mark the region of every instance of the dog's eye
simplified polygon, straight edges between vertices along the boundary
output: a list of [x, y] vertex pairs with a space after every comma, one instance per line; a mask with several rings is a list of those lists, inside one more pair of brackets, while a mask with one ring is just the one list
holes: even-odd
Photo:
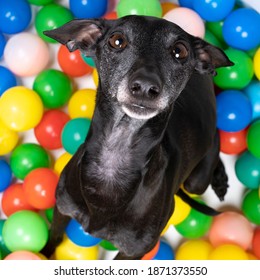
[[186, 47], [183, 43], [178, 42], [178, 43], [175, 44], [172, 51], [173, 51], [173, 54], [176, 59], [183, 59], [187, 57], [188, 55], [188, 51]]
[[110, 46], [116, 49], [124, 49], [127, 45], [128, 42], [127, 41], [125, 37], [123, 36], [125, 35], [119, 34], [114, 34], [110, 37], [109, 42]]

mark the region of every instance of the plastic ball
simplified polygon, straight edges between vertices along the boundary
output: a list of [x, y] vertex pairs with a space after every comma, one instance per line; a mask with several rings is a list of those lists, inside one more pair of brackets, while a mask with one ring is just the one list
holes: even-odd
[[227, 90], [222, 92], [216, 97], [217, 103], [217, 127], [221, 130], [228, 132], [236, 132], [244, 129], [248, 126], [251, 121], [252, 117], [252, 109], [251, 104], [247, 96], [241, 92], [236, 90]]
[[228, 243], [229, 244], [235, 244], [239, 246], [245, 250], [249, 249], [251, 245], [253, 234], [253, 227], [249, 221], [241, 214], [236, 212], [226, 211], [215, 217], [214, 218], [208, 234], [209, 239], [211, 243], [214, 247], [224, 244]]
[[248, 260], [248, 256], [246, 252], [240, 247], [238, 245], [232, 244], [223, 244], [213, 249], [211, 253], [209, 255], [209, 260]]
[[207, 260], [211, 251], [213, 250], [213, 246], [208, 241], [204, 240], [196, 239], [198, 240], [188, 240], [184, 242], [177, 248], [176, 253], [176, 260]]
[[0, 4], [0, 29], [3, 33], [12, 34], [18, 33], [26, 29], [28, 26], [31, 20], [32, 15], [30, 6], [26, 0], [13, 0], [11, 1], [1, 1]]
[[139, 15], [148, 16], [161, 17], [162, 15], [162, 8], [159, 0], [145, 0], [141, 1], [137, 0], [120, 0], [120, 1], [117, 6], [116, 10], [119, 18], [124, 16], [131, 15]]
[[45, 210], [45, 215], [47, 219], [50, 223], [52, 223], [54, 212], [54, 208], [52, 207], [53, 208], [49, 208]]
[[258, 194], [258, 190], [249, 190], [245, 195], [243, 199], [241, 207], [244, 215], [249, 221], [257, 225], [260, 225], [260, 198]]
[[51, 3], [55, 0], [28, 0], [29, 3], [34, 5], [41, 6], [43, 6]]
[[42, 117], [43, 113], [43, 105], [41, 100], [37, 93], [32, 90], [22, 86], [17, 86], [7, 90], [0, 99], [0, 120], [9, 128], [16, 131], [23, 131], [28, 130], [36, 126], [40, 121]]
[[87, 64], [86, 64], [82, 58], [79, 50], [73, 51], [75, 52], [70, 52], [65, 45], [61, 45], [58, 52], [58, 62], [63, 72], [72, 77], [80, 77], [84, 75], [91, 74], [93, 70], [94, 69]]
[[151, 260], [155, 257], [159, 250], [160, 245], [160, 241], [158, 241], [154, 247], [152, 248], [154, 249], [152, 249], [141, 258], [143, 260]]
[[31, 33], [24, 32], [13, 36], [9, 39], [6, 45], [4, 52], [4, 58], [7, 65], [10, 70], [14, 73], [19, 76], [26, 77], [38, 74], [41, 71], [47, 66], [49, 59], [49, 50], [47, 44], [40, 38], [36, 35]]
[[174, 3], [168, 2], [163, 2], [161, 3], [162, 11], [162, 16], [163, 16], [167, 13], [175, 8], [179, 7], [179, 5]]
[[33, 84], [33, 88], [40, 96], [45, 107], [51, 109], [58, 108], [64, 106], [68, 101], [72, 94], [73, 89], [72, 82], [68, 76], [64, 73], [58, 70], [54, 69], [49, 69], [40, 73], [35, 79]]
[[258, 188], [260, 184], [260, 159], [253, 156], [250, 152], [246, 151], [241, 155], [239, 157], [236, 161], [235, 166], [235, 172], [238, 179], [243, 185], [250, 189], [258, 189]]
[[97, 18], [101, 17], [106, 13], [108, 2], [108, 0], [98, 0], [100, 1], [92, 0], [85, 1], [79, 0], [81, 1], [75, 0], [70, 0], [69, 3], [70, 9], [75, 17], [78, 18]]
[[66, 152], [64, 153], [58, 157], [56, 161], [55, 160], [54, 168], [55, 172], [59, 175], [60, 175], [62, 171], [67, 164], [70, 160], [72, 157], [72, 155]]
[[154, 258], [152, 259], [155, 260], [174, 260], [174, 253], [170, 245], [166, 242], [162, 240], [161, 239], [159, 249]]
[[98, 258], [98, 246], [86, 247], [84, 247], [78, 246], [71, 241], [70, 240], [67, 236], [64, 236], [63, 240], [56, 248], [54, 255], [54, 259], [59, 260], [97, 260]]
[[[248, 8], [241, 8], [235, 10], [225, 19], [223, 29], [223, 35], [225, 40], [229, 46], [246, 51], [254, 48], [260, 45], [260, 35], [259, 31], [260, 21], [260, 16], [258, 12], [252, 9]], [[225, 1], [225, 3], [229, 3], [231, 1]]]
[[259, 144], [260, 134], [260, 120], [256, 121], [252, 124], [250, 126], [248, 130], [247, 137], [247, 141], [248, 149], [251, 153], [253, 155], [258, 158], [260, 158], [260, 148]]
[[66, 123], [66, 124], [63, 129], [62, 134], [62, 144], [64, 148], [68, 153], [73, 154], [76, 152], [79, 147], [85, 140], [89, 130], [91, 121], [89, 119], [83, 118], [75, 118], [77, 119], [73, 119]]
[[84, 231], [81, 224], [79, 224], [76, 220], [72, 219], [71, 219], [65, 230], [66, 234], [70, 240], [74, 243], [79, 246], [85, 247], [89, 247], [97, 245], [102, 240], [99, 238], [97, 238]]
[[96, 68], [94, 68], [92, 75], [93, 80], [96, 87], [98, 86], [99, 80], [98, 72]]
[[4, 159], [0, 159], [0, 173], [1, 177], [0, 184], [0, 192], [4, 191], [10, 184], [12, 179], [12, 173], [11, 169], [9, 165]]
[[5, 260], [41, 260], [41, 258], [39, 256], [32, 252], [28, 251], [18, 251], [14, 252], [5, 257], [4, 261]]
[[45, 148], [50, 150], [62, 148], [61, 136], [62, 130], [64, 126], [70, 119], [68, 115], [64, 112], [59, 110], [49, 110], [44, 113], [43, 117], [40, 122], [35, 128], [34, 130], [35, 136], [40, 145]]
[[193, 8], [193, 4], [194, 0], [178, 0], [180, 6], [190, 8], [192, 9]]
[[243, 130], [236, 132], [228, 132], [221, 130], [219, 131], [220, 139], [220, 151], [226, 154], [235, 155], [239, 154], [243, 152], [247, 149], [247, 144], [246, 139], [247, 133], [247, 129], [243, 129]]
[[35, 208], [30, 205], [27, 200], [24, 192], [23, 185], [22, 183], [16, 183], [11, 185], [4, 191], [2, 199], [2, 209], [4, 213], [7, 217], [18, 211], [23, 210], [35, 210]]
[[214, 78], [214, 83], [219, 87], [223, 89], [241, 89], [247, 86], [251, 81], [253, 77], [254, 73], [252, 60], [248, 54], [240, 50], [230, 48], [226, 50], [225, 49], [225, 53], [234, 64], [233, 66], [226, 67], [220, 68], [216, 70], [217, 74]]
[[259, 259], [260, 259], [260, 227], [256, 227], [256, 230], [255, 228], [252, 244], [252, 250], [255, 256]]
[[12, 171], [17, 178], [22, 179], [33, 170], [37, 168], [44, 167], [49, 167], [50, 165], [50, 158], [47, 152], [40, 145], [33, 143], [23, 143], [16, 147], [16, 148], [11, 155], [10, 160], [10, 164]]
[[188, 216], [180, 223], [176, 225], [175, 224], [175, 229], [183, 236], [186, 238], [199, 238], [205, 235], [208, 231], [211, 225], [212, 221], [212, 217], [206, 215], [192, 208]]
[[252, 119], [253, 121], [259, 118], [260, 118], [260, 82], [258, 81], [252, 81], [247, 87], [243, 89], [243, 90], [248, 97], [251, 103], [252, 109]]
[[0, 119], [0, 156], [3, 155], [5, 155], [11, 152], [15, 147], [16, 146], [19, 139], [18, 133], [12, 130], [10, 130]]
[[6, 44], [6, 40], [3, 34], [1, 32], [0, 35], [0, 60], [2, 56], [3, 55], [5, 46]]
[[43, 34], [43, 31], [56, 29], [57, 28], [72, 20], [73, 16], [70, 10], [60, 5], [51, 3], [41, 8], [38, 12], [35, 17], [35, 27], [38, 34], [43, 40], [49, 43], [58, 43], [55, 40], [50, 38]]
[[8, 68], [1, 66], [0, 67], [0, 96], [8, 89], [17, 85], [16, 77], [15, 76]]
[[222, 0], [194, 0], [193, 3], [193, 7], [194, 9], [204, 20], [213, 22], [221, 20], [228, 16], [233, 9], [235, 4], [235, 0], [224, 1]]
[[6, 245], [9, 250], [13, 251], [26, 250], [35, 252], [39, 252], [46, 245], [48, 238], [48, 228], [46, 223], [42, 217], [38, 214], [34, 212], [26, 210], [22, 210], [13, 214], [8, 218], [4, 224], [3, 229], [3, 238]]
[[206, 29], [210, 31], [218, 40], [223, 46], [223, 50], [226, 44], [223, 35], [223, 29], [224, 21], [217, 21], [215, 22], [206, 22]]
[[223, 44], [219, 41], [215, 35], [208, 30], [206, 30], [204, 38], [204, 40], [213, 45], [223, 49], [224, 48]]
[[254, 66], [254, 70], [255, 74], [259, 81], [260, 79], [260, 49], [259, 47], [255, 54], [253, 60]]
[[2, 258], [3, 258], [7, 255], [11, 253], [9, 249], [6, 247], [3, 237], [3, 230], [4, 224], [6, 221], [7, 220], [0, 219], [0, 250], [2, 254]]
[[69, 115], [72, 119], [81, 117], [91, 119], [93, 115], [95, 107], [96, 91], [92, 89], [81, 89], [74, 93], [70, 99], [68, 105], [68, 109]]
[[112, 11], [107, 13], [104, 15], [104, 18], [109, 20], [113, 20], [118, 18], [117, 15], [116, 11]]
[[95, 67], [95, 63], [92, 57], [88, 57], [83, 54], [82, 52], [81, 55], [81, 56], [85, 63], [87, 63], [89, 66], [94, 68]]
[[165, 14], [163, 18], [174, 23], [178, 25], [184, 30], [188, 33], [192, 35], [197, 37], [204, 38], [205, 32], [205, 26], [203, 21], [199, 15], [194, 11], [188, 8], [180, 7], [172, 10]]
[[26, 198], [30, 205], [31, 205], [37, 209], [43, 210], [54, 206], [56, 201], [55, 196], [56, 189], [59, 179], [57, 174], [52, 170], [48, 168], [37, 168], [29, 173], [24, 180], [23, 187]]
[[106, 240], [101, 240], [101, 243], [100, 241], [99, 246], [106, 250], [110, 251], [114, 251], [118, 250], [112, 243]]

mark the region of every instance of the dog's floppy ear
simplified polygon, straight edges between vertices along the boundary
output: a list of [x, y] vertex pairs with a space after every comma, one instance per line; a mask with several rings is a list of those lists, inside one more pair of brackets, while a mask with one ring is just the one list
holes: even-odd
[[234, 65], [234, 63], [230, 61], [226, 54], [219, 48], [212, 45], [203, 40], [196, 38], [194, 45], [196, 63], [195, 68], [198, 71], [203, 74], [211, 74], [215, 76], [217, 74], [215, 70], [215, 69], [219, 67], [232, 66]]
[[94, 53], [96, 44], [98, 40], [104, 32], [105, 27], [104, 26], [104, 20], [100, 19], [87, 20], [85, 19], [76, 19], [71, 21], [56, 29], [46, 31], [42, 32], [47, 36], [57, 41], [62, 44], [67, 46], [70, 52], [77, 50], [75, 49], [79, 49], [87, 55], [91, 55]]

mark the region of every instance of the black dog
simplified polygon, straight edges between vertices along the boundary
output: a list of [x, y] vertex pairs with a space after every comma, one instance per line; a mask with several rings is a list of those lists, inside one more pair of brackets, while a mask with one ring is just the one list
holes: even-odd
[[210, 183], [219, 198], [223, 199], [227, 189], [227, 177], [219, 157], [219, 141], [216, 129], [216, 117], [215, 98], [211, 75], [215, 75], [215, 68], [233, 65], [222, 51], [200, 39], [188, 34], [175, 24], [159, 18], [136, 16], [128, 16], [117, 20], [110, 21], [101, 19], [87, 20], [74, 20], [55, 30], [45, 32], [46, 35], [66, 45], [71, 52], [79, 48], [86, 56], [94, 57], [99, 75], [99, 84], [97, 92], [96, 106], [90, 130], [85, 141], [62, 172], [56, 194], [57, 199], [50, 239], [46, 249], [50, 254], [61, 240], [66, 225], [71, 217], [76, 219], [90, 235], [111, 241], [120, 251], [115, 259], [139, 259], [155, 246], [174, 209], [173, 195], [178, 192], [183, 198], [190, 200], [183, 193], [178, 191], [182, 182], [187, 191], [201, 195], [207, 188]]

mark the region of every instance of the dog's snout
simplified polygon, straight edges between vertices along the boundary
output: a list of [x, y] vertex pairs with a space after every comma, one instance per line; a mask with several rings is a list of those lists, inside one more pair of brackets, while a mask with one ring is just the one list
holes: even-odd
[[156, 74], [152, 73], [149, 76], [149, 73], [142, 73], [142, 71], [137, 71], [132, 77], [132, 78], [129, 83], [129, 89], [131, 94], [137, 97], [155, 98], [160, 95], [162, 86], [160, 85], [162, 84], [159, 78]]

